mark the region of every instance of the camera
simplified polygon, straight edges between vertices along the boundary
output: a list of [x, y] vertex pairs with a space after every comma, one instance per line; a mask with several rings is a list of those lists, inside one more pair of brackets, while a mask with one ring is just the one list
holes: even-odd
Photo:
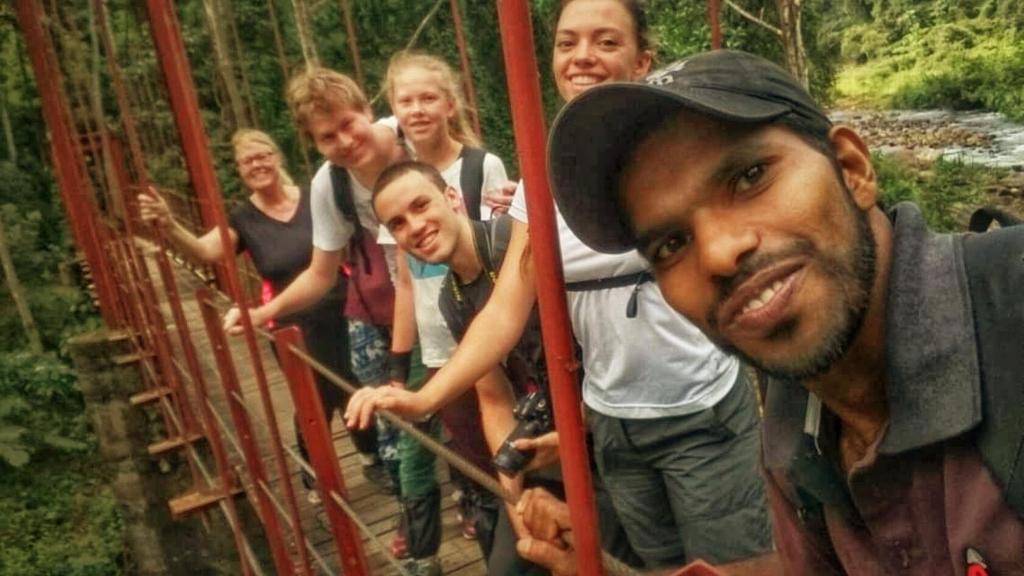
[[550, 408], [550, 403], [545, 393], [537, 391], [528, 394], [517, 401], [513, 414], [518, 422], [516, 427], [504, 441], [492, 461], [496, 469], [507, 476], [513, 476], [521, 472], [534, 456], [534, 450], [520, 451], [513, 446], [513, 442], [522, 438], [530, 438], [538, 436], [553, 430], [553, 423]]

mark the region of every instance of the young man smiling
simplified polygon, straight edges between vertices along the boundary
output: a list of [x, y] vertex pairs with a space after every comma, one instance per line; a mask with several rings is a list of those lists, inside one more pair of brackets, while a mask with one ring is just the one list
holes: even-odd
[[[568, 224], [585, 243], [605, 253], [638, 249], [651, 263], [666, 300], [721, 345], [743, 356], [768, 377], [763, 442], [777, 546], [788, 574], [869, 574], [964, 575], [987, 566], [990, 574], [1019, 574], [1024, 568], [1024, 436], [1021, 338], [1024, 332], [1024, 227], [980, 235], [956, 236], [931, 233], [917, 207], [904, 203], [885, 213], [877, 204], [878, 186], [867, 147], [852, 129], [832, 125], [820, 108], [787, 73], [757, 56], [718, 50], [678, 62], [648, 77], [645, 84], [598, 86], [572, 102], [554, 124], [551, 140], [551, 172], [557, 202]], [[526, 541], [528, 555], [558, 560], [557, 550], [541, 541]]]
[[[455, 338], [461, 340], [470, 322], [489, 297], [511, 232], [511, 222], [507, 220], [471, 221], [462, 206], [462, 197], [456, 189], [448, 184], [436, 168], [422, 162], [408, 161], [393, 165], [382, 173], [374, 189], [373, 206], [379, 219], [405, 253], [428, 265], [445, 265], [450, 268], [435, 304]], [[536, 383], [545, 381], [538, 321], [535, 314], [526, 331], [503, 365], [496, 366], [475, 384], [475, 389], [462, 394], [439, 409], [452, 434], [453, 449], [478, 468], [496, 475], [491, 458], [515, 427], [513, 387], [518, 394], [524, 394], [527, 381]], [[478, 539], [488, 565], [487, 574], [522, 576], [546, 573], [516, 557], [514, 551], [515, 533], [499, 500], [475, 485], [471, 490], [474, 501], [479, 502], [475, 522]], [[502, 475], [498, 478], [514, 494], [522, 490], [522, 474], [512, 478]], [[525, 440], [517, 448], [530, 449], [537, 447], [533, 441]], [[560, 486], [560, 482], [545, 482], [549, 487]]]

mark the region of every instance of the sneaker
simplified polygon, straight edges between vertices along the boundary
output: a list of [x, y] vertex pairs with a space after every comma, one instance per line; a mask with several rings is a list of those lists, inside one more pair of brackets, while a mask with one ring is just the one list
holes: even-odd
[[412, 576], [442, 576], [441, 564], [437, 557], [433, 556], [428, 558], [420, 559], [412, 559], [408, 560], [405, 566], [408, 573]]
[[385, 465], [379, 462], [363, 466], [362, 471], [364, 478], [371, 484], [377, 486], [380, 490], [386, 494], [392, 495], [396, 495], [396, 487]]
[[390, 553], [395, 559], [402, 560], [408, 558], [408, 546], [406, 538], [401, 533], [396, 533], [392, 539], [390, 545]]
[[322, 500], [318, 490], [308, 490], [307, 493], [307, 501], [310, 505], [314, 506], [318, 506], [322, 504]]

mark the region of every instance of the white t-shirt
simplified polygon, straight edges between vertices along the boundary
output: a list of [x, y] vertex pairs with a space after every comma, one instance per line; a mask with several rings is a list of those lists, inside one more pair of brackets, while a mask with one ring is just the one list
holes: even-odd
[[[448, 266], [422, 263], [411, 256], [407, 256], [412, 282], [415, 314], [423, 364], [429, 368], [438, 368], [448, 361], [456, 345], [438, 305], [442, 285], [448, 270]], [[495, 155], [487, 153], [483, 160], [482, 191], [490, 190], [506, 184], [507, 177], [503, 162]], [[463, 161], [461, 157], [440, 173], [446, 183], [463, 195], [460, 182]], [[485, 219], [490, 218], [491, 210], [481, 203], [481, 217]], [[382, 233], [377, 240], [383, 244], [392, 239], [385, 240]], [[381, 226], [381, 231], [386, 232], [386, 228]]]
[[[336, 251], [346, 247], [354, 232], [353, 225], [345, 218], [337, 206], [330, 174], [330, 161], [325, 161], [313, 176], [310, 187], [313, 236], [313, 245], [324, 251]], [[379, 240], [380, 244], [395, 243], [382, 241], [391, 237], [384, 228], [380, 227], [372, 207], [372, 191], [364, 186], [349, 173], [349, 177], [356, 213], [360, 224]], [[397, 132], [397, 120], [393, 117], [388, 117], [375, 122]], [[384, 230], [382, 235], [378, 229]]]
[[[646, 282], [639, 287], [636, 318], [627, 318], [625, 309], [635, 286], [568, 292], [567, 298], [574, 334], [581, 347], [584, 371], [583, 398], [588, 407], [607, 416], [631, 419], [649, 419], [693, 413], [713, 406], [728, 393], [738, 374], [739, 362], [716, 347], [691, 323], [668, 306], [654, 282]], [[598, 253], [585, 245], [569, 228], [556, 207], [557, 224], [566, 283], [635, 274], [648, 268], [648, 264], [635, 252], [616, 255]], [[528, 223], [524, 187], [519, 184], [509, 214], [517, 220]]]

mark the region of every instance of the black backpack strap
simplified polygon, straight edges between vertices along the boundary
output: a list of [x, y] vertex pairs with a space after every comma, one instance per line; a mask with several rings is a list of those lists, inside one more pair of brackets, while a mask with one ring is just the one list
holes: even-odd
[[982, 411], [984, 418], [978, 432], [977, 443], [983, 458], [997, 481], [1003, 488], [1006, 500], [1019, 516], [1024, 517], [1024, 356], [1021, 345], [1024, 326], [1024, 226], [1015, 226], [980, 234], [970, 234], [963, 237], [962, 247], [974, 318], [982, 380]]
[[464, 204], [470, 218], [477, 221], [481, 220], [481, 208], [483, 180], [483, 165], [486, 154], [484, 149], [463, 146], [460, 156], [462, 160], [460, 175], [460, 185]]
[[500, 270], [507, 252], [510, 241], [512, 230], [513, 219], [509, 214], [504, 214], [486, 223], [489, 230], [487, 241], [487, 264], [490, 268], [496, 275]]
[[968, 226], [968, 230], [972, 232], [984, 232], [988, 230], [994, 220], [1002, 227], [1006, 227], [1024, 224], [1024, 220], [1004, 210], [991, 206], [985, 206], [978, 209], [971, 215]]
[[370, 272], [371, 263], [362, 241], [363, 229], [357, 215], [350, 178], [347, 170], [331, 163], [329, 167], [333, 194], [336, 206], [344, 218], [352, 224], [354, 230], [350, 244], [358, 247], [358, 253], [354, 250], [350, 250], [349, 261], [355, 263], [357, 259], [362, 262], [366, 273]]

